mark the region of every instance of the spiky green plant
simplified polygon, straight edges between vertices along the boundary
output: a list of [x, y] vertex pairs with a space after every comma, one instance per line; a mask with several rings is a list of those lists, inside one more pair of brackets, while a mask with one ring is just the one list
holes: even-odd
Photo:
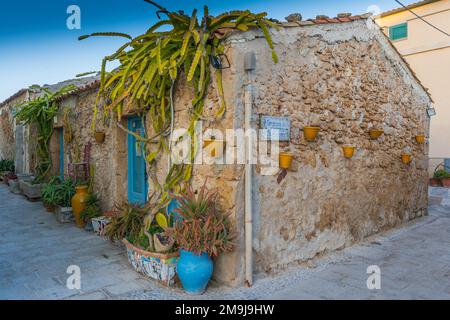
[[[204, 107], [204, 100], [211, 81], [211, 56], [217, 56], [224, 53], [223, 36], [226, 31], [235, 30], [247, 31], [251, 28], [261, 29], [272, 52], [273, 60], [277, 63], [277, 56], [274, 50], [269, 28], [278, 26], [266, 18], [266, 13], [255, 14], [249, 11], [234, 11], [214, 17], [209, 14], [208, 7], [204, 7], [203, 17], [199, 19], [195, 9], [190, 17], [182, 12], [171, 12], [152, 1], [144, 0], [156, 7], [166, 18], [151, 26], [146, 33], [134, 38], [126, 34], [109, 32], [80, 36], [80, 40], [93, 36], [116, 36], [125, 38], [127, 42], [111, 55], [105, 57], [102, 62], [101, 75], [101, 84], [94, 113], [93, 130], [97, 116], [100, 98], [108, 102], [104, 108], [104, 116], [112, 111], [116, 113], [119, 121], [127, 108], [137, 106], [139, 114], [149, 116], [155, 133], [153, 137], [142, 136], [129, 132], [146, 145], [146, 160], [151, 164], [161, 151], [169, 152], [167, 135], [172, 119], [170, 108], [170, 98], [174, 83], [179, 80], [185, 81], [195, 89], [195, 95], [192, 101], [190, 125], [188, 129], [193, 145], [190, 157], [194, 158], [197, 143], [194, 136], [195, 122], [201, 117]], [[172, 165], [163, 183], [159, 183], [156, 176], [151, 176], [156, 188], [161, 192], [162, 204], [168, 204], [168, 192], [179, 186], [181, 181], [187, 181], [191, 178], [192, 164], [181, 165]], [[222, 84], [222, 70], [215, 70], [220, 101], [216, 114], [219, 119], [224, 115], [226, 108]], [[107, 63], [118, 59], [120, 67], [109, 73], [105, 71]], [[169, 29], [161, 32], [163, 26]]]
[[17, 106], [14, 112], [14, 117], [23, 124], [35, 125], [37, 132], [37, 154], [38, 160], [35, 167], [36, 181], [39, 182], [45, 181], [51, 168], [51, 160], [49, 146], [49, 142], [53, 132], [53, 119], [58, 112], [58, 104], [55, 100], [59, 97], [76, 88], [74, 87], [76, 86], [70, 85], [62, 88], [56, 92], [52, 92], [46, 88], [40, 88], [43, 93], [33, 100], [25, 102]]

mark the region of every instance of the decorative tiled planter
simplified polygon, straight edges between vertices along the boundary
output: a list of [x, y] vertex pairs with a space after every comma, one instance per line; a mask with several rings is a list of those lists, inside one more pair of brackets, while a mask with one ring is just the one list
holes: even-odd
[[150, 278], [157, 280], [167, 286], [171, 286], [175, 283], [174, 279], [176, 274], [176, 268], [179, 257], [179, 253], [178, 252], [167, 254], [149, 252], [136, 247], [130, 243], [125, 239], [122, 240], [126, 247], [128, 259], [135, 270]]
[[19, 180], [19, 185], [20, 189], [25, 196], [30, 200], [36, 200], [41, 198], [41, 194], [42, 184], [32, 184], [31, 181], [25, 180]]
[[60, 223], [70, 223], [74, 221], [74, 215], [73, 217], [72, 207], [66, 207], [56, 206], [54, 213], [56, 220]]

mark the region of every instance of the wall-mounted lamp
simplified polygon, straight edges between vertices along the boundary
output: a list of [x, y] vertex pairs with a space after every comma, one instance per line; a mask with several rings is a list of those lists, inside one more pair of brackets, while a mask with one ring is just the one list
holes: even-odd
[[429, 107], [428, 105], [427, 112], [428, 116], [431, 117], [436, 115], [437, 114], [435, 109], [431, 104]]

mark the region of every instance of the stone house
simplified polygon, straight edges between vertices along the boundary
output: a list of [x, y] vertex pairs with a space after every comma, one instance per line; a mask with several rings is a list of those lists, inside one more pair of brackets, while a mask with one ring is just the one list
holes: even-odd
[[[306, 21], [290, 21], [279, 30], [271, 30], [279, 62], [274, 64], [262, 33], [255, 31], [237, 32], [227, 35], [225, 52], [231, 67], [223, 70], [223, 85], [228, 108], [223, 120], [218, 122], [212, 117], [219, 98], [213, 81], [206, 100], [202, 123], [203, 129], [243, 129], [245, 119], [244, 104], [251, 101], [251, 126], [259, 129], [262, 116], [287, 117], [290, 121], [290, 134], [287, 141], [280, 142], [280, 150], [290, 152], [295, 158], [285, 177], [281, 179], [278, 171], [270, 175], [262, 174], [262, 167], [257, 164], [252, 167], [253, 179], [251, 185], [252, 207], [252, 226], [251, 243], [246, 241], [245, 196], [244, 164], [194, 164], [192, 183], [197, 188], [208, 177], [208, 186], [219, 188], [221, 205], [233, 218], [238, 232], [237, 246], [234, 252], [220, 256], [215, 262], [215, 280], [230, 286], [241, 286], [245, 279], [246, 248], [250, 245], [254, 270], [260, 272], [272, 272], [293, 263], [304, 262], [319, 254], [345, 247], [375, 233], [389, 229], [427, 213], [427, 163], [428, 145], [419, 145], [413, 140], [416, 133], [428, 136], [429, 120], [426, 111], [431, 101], [427, 92], [395, 49], [369, 16], [340, 15], [332, 19], [322, 16]], [[103, 210], [110, 210], [115, 202], [146, 198], [153, 188], [149, 173], [161, 179], [167, 174], [167, 156], [161, 155], [150, 168], [135, 149], [136, 140], [124, 131], [124, 127], [133, 131], [152, 130], [148, 118], [144, 125], [131, 112], [121, 122], [122, 129], [113, 122], [97, 124], [107, 137], [103, 143], [95, 143], [91, 126], [95, 99], [99, 83], [97, 79], [92, 80], [60, 99], [60, 110], [66, 110], [73, 135], [72, 142], [64, 142], [64, 132], [67, 128], [63, 118], [58, 116], [51, 144], [55, 175], [59, 172], [61, 158], [64, 163], [80, 161], [85, 145], [91, 144], [90, 161], [94, 168], [94, 189], [101, 197]], [[175, 128], [187, 127], [193, 93], [191, 88], [178, 85], [174, 93]], [[306, 142], [300, 129], [313, 123], [321, 127], [317, 142]], [[353, 159], [344, 159], [341, 146], [351, 144], [357, 148]], [[369, 128], [382, 128], [385, 133], [377, 140], [369, 140]], [[249, 52], [256, 56], [254, 70], [246, 71], [244, 67]], [[399, 160], [405, 149], [412, 155], [412, 162], [407, 166]], [[251, 99], [243, 93], [250, 83], [252, 88]], [[234, 148], [238, 142], [226, 140], [226, 148]], [[67, 165], [63, 169], [67, 175]]]

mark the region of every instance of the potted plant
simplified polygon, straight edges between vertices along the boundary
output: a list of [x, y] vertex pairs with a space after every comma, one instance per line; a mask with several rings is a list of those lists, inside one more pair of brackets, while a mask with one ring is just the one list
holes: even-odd
[[424, 144], [425, 140], [425, 135], [421, 134], [420, 135], [416, 135], [415, 138], [416, 142], [420, 144]]
[[21, 192], [19, 186], [19, 181], [17, 176], [13, 173], [9, 173], [7, 176], [7, 183], [9, 187], [10, 192], [14, 193], [15, 194], [20, 194]]
[[439, 179], [439, 182], [440, 180], [442, 186], [449, 188], [450, 188], [450, 173], [443, 169], [439, 169], [434, 172], [434, 178]]
[[62, 182], [56, 186], [57, 201], [56, 199], [55, 216], [56, 220], [61, 223], [67, 223], [73, 221], [73, 216], [71, 204], [71, 200], [75, 193], [75, 185], [71, 178], [60, 181]]
[[345, 158], [349, 159], [353, 157], [356, 147], [348, 145], [346, 145], [342, 147], [344, 156]]
[[56, 176], [52, 178], [49, 181], [43, 185], [41, 194], [43, 203], [48, 212], [54, 212], [55, 209], [57, 204], [58, 197], [57, 190], [57, 186], [61, 181], [60, 177]]
[[93, 229], [92, 219], [96, 218], [100, 216], [101, 216], [101, 211], [99, 205], [100, 198], [99, 198], [97, 194], [93, 193], [89, 193], [87, 198], [86, 199], [85, 207], [80, 213], [80, 218], [83, 222], [87, 226], [91, 225]]
[[408, 164], [410, 163], [412, 159], [411, 158], [411, 154], [407, 153], [403, 153], [401, 156], [401, 159], [404, 164]]
[[[164, 245], [166, 240], [170, 240], [171, 236], [154, 221], [155, 214], [153, 210], [158, 207], [158, 202], [153, 198], [157, 198], [153, 194], [145, 206], [141, 206], [125, 203], [117, 208], [118, 214], [110, 218], [110, 222], [106, 225], [105, 234], [111, 241], [122, 241], [126, 248], [128, 260], [136, 271], [148, 277], [156, 280], [167, 286], [173, 286], [179, 254], [173, 246], [169, 248], [166, 247], [164, 252], [157, 252], [155, 246], [154, 235], [161, 234], [160, 240]], [[163, 240], [162, 236], [166, 237]]]
[[380, 129], [373, 128], [369, 130], [369, 135], [372, 140], [375, 140], [379, 138], [384, 132], [384, 130]]
[[25, 196], [30, 200], [36, 200], [41, 198], [41, 193], [43, 185], [41, 182], [34, 178], [30, 177], [31, 178], [26, 178], [22, 180], [19, 180], [19, 183], [20, 189]]
[[94, 136], [96, 142], [99, 143], [103, 143], [105, 139], [105, 132], [101, 131], [95, 131]]
[[185, 191], [180, 193], [176, 198], [179, 203], [179, 208], [176, 210], [183, 220], [176, 222], [172, 231], [175, 240], [180, 250], [180, 257], [177, 268], [177, 272], [185, 291], [191, 294], [201, 294], [204, 292], [213, 272], [213, 263], [210, 257], [215, 257], [224, 252], [228, 252], [232, 250], [234, 245], [233, 241], [234, 236], [228, 215], [224, 214], [218, 207], [217, 198], [219, 192], [206, 189], [206, 180], [197, 195], [190, 185], [186, 185]]
[[315, 141], [319, 131], [320, 131], [320, 127], [318, 126], [313, 125], [309, 126], [305, 126], [303, 127], [303, 131], [305, 139], [309, 142], [311, 142]]
[[285, 152], [280, 152], [279, 155], [279, 167], [282, 169], [289, 169], [290, 165], [291, 167], [293, 157], [292, 154]]

